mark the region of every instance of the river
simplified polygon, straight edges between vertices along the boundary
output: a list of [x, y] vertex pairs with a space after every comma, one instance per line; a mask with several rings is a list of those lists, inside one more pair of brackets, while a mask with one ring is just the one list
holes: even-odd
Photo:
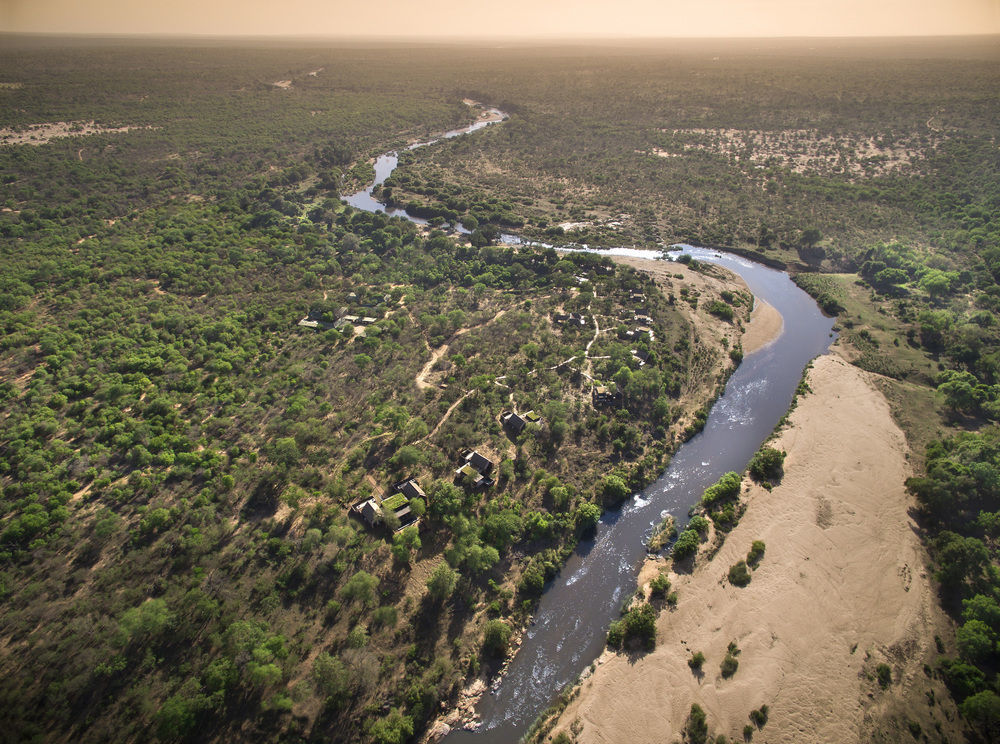
[[[793, 283], [787, 274], [731, 254], [687, 245], [675, 247], [696, 259], [717, 264], [741, 276], [755, 296], [771, 304], [785, 319], [782, 334], [772, 343], [745, 357], [711, 410], [704, 430], [679, 448], [663, 475], [617, 510], [605, 512], [593, 536], [582, 542], [544, 593], [519, 650], [499, 685], [484, 696], [477, 709], [483, 724], [477, 732], [455, 731], [445, 739], [451, 744], [510, 744], [519, 740], [539, 713], [602, 652], [608, 624], [617, 617], [623, 600], [636, 589], [637, 572], [645, 554], [645, 539], [665, 514], [672, 514], [681, 528], [687, 521], [688, 509], [699, 500], [703, 491], [727, 471], [741, 472], [789, 408], [804, 369], [811, 359], [826, 351], [831, 340], [833, 320], [824, 316], [813, 300]], [[374, 186], [345, 200], [355, 207], [408, 217], [403, 210], [388, 210], [370, 196]], [[594, 250], [604, 255], [629, 255], [656, 261], [662, 253], [625, 248]], [[375, 170], [385, 180], [398, 161], [395, 153], [386, 153]], [[468, 128], [447, 133], [452, 136], [475, 130]], [[505, 236], [508, 242], [517, 242], [516, 236]], [[582, 250], [572, 245], [562, 250]]]

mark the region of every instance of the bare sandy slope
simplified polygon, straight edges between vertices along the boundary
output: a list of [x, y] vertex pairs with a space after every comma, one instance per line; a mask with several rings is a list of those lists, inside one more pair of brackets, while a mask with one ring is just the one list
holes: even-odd
[[748, 355], [765, 347], [778, 338], [782, 333], [784, 323], [782, 315], [771, 305], [757, 297], [751, 314], [749, 323], [741, 341], [744, 353]]
[[[562, 716], [555, 731], [572, 730], [578, 743], [678, 742], [693, 701], [704, 707], [713, 737], [721, 733], [740, 741], [751, 710], [767, 703], [771, 720], [753, 736], [753, 742], [865, 742], [893, 693], [925, 684], [920, 665], [933, 653], [933, 637], [942, 618], [924, 568], [925, 556], [908, 513], [911, 502], [902, 484], [908, 472], [905, 438], [892, 419], [886, 402], [860, 370], [829, 354], [817, 360], [807, 379], [813, 391], [802, 397], [777, 445], [787, 451], [784, 481], [771, 492], [751, 486], [746, 513], [711, 562], [700, 555], [693, 574], [671, 577], [680, 599], [676, 610], [659, 614], [657, 650], [639, 658], [607, 654]], [[736, 588], [724, 580], [729, 567], [744, 557], [753, 539], [766, 541], [766, 553], [747, 588]], [[741, 649], [737, 674], [727, 681], [718, 670], [731, 640]], [[884, 694], [870, 677], [880, 661], [893, 667], [894, 685]], [[705, 653], [704, 677], [695, 676], [685, 662], [695, 650]]]
[[113, 127], [98, 125], [93, 121], [83, 122], [54, 122], [29, 125], [25, 128], [16, 130], [11, 128], [0, 128], [0, 145], [31, 145], [36, 146], [45, 144], [54, 139], [99, 134], [125, 133], [137, 129], [152, 128], [131, 126]]

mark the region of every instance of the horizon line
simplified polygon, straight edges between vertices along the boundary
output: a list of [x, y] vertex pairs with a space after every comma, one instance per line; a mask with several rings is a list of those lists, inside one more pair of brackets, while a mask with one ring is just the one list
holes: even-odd
[[0, 29], [0, 37], [17, 37], [87, 39], [197, 40], [298, 41], [375, 42], [471, 44], [479, 42], [500, 42], [521, 45], [543, 42], [592, 42], [597, 41], [622, 42], [689, 41], [773, 41], [900, 40], [951, 40], [965, 38], [985, 39], [992, 37], [1000, 38], [1000, 31], [925, 34], [845, 34], [725, 35], [617, 35], [594, 33], [519, 35], [386, 35], [364, 34], [347, 35], [325, 34], [210, 33], [196, 32], [170, 33], [129, 31], [125, 32], [112, 32], [9, 31]]

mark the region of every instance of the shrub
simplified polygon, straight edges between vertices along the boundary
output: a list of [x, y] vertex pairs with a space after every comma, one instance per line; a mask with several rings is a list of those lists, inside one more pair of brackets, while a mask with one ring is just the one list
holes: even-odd
[[692, 655], [687, 662], [690, 668], [696, 671], [700, 671], [706, 659], [704, 655], [700, 650]]
[[354, 601], [360, 601], [366, 604], [372, 600], [374, 596], [374, 592], [379, 582], [376, 577], [362, 570], [354, 574], [344, 585], [341, 590], [341, 594], [344, 599], [349, 602]]
[[692, 529], [701, 534], [705, 534], [709, 527], [709, 523], [707, 519], [701, 515], [697, 515], [692, 517], [689, 523], [689, 529]]
[[390, 628], [396, 626], [398, 615], [397, 610], [394, 606], [386, 605], [378, 608], [373, 612], [372, 619], [372, 625], [378, 627], [386, 627]]
[[426, 583], [430, 595], [433, 600], [440, 602], [450, 597], [456, 585], [458, 578], [458, 573], [451, 568], [447, 563], [441, 562], [432, 572]]
[[414, 727], [412, 717], [403, 714], [398, 708], [392, 710], [388, 715], [375, 721], [371, 728], [371, 735], [376, 744], [403, 744], [413, 735]]
[[742, 560], [730, 567], [728, 574], [728, 579], [731, 584], [738, 587], [744, 587], [750, 583], [751, 577], [746, 562]]
[[598, 505], [590, 502], [585, 502], [577, 507], [575, 514], [575, 518], [578, 528], [583, 532], [594, 528], [600, 519], [601, 515], [601, 510]]
[[753, 457], [748, 466], [749, 473], [753, 479], [759, 482], [779, 482], [783, 474], [783, 462], [787, 453], [770, 447], [762, 447]]
[[879, 685], [884, 689], [888, 688], [892, 680], [892, 674], [891, 669], [886, 663], [879, 663], [876, 668], [876, 674]]
[[755, 730], [754, 726], [750, 724], [746, 724], [743, 729], [743, 737], [745, 741], [751, 741], [752, 737]]
[[659, 574], [650, 581], [650, 593], [651, 597], [665, 597], [669, 591], [671, 583], [665, 574]]
[[620, 648], [622, 646], [624, 639], [624, 628], [622, 620], [617, 620], [612, 622], [609, 626], [607, 641], [608, 647], [616, 649]]
[[692, 704], [685, 730], [690, 744], [703, 744], [707, 741], [708, 735], [708, 731], [706, 715], [702, 708], [696, 704]]
[[750, 550], [747, 555], [746, 563], [752, 567], [756, 567], [759, 563], [765, 552], [765, 545], [764, 541], [758, 540], [754, 540]]
[[484, 633], [483, 649], [487, 654], [498, 657], [505, 655], [508, 647], [512, 631], [509, 625], [503, 621], [498, 619], [487, 621]]
[[715, 300], [707, 304], [706, 308], [707, 312], [719, 318], [728, 322], [732, 322], [734, 318], [734, 313], [733, 308], [723, 302]]
[[722, 476], [719, 480], [705, 491], [701, 499], [702, 505], [708, 508], [721, 501], [730, 500], [736, 498], [739, 494], [742, 482], [739, 474], [731, 471]]
[[652, 650], [655, 646], [655, 638], [656, 634], [655, 623], [656, 613], [653, 607], [645, 602], [628, 610], [620, 620], [613, 622], [609, 628], [608, 645], [613, 648], [620, 648], [627, 643], [638, 641], [648, 650]]
[[731, 655], [727, 654], [720, 667], [721, 673], [724, 678], [730, 678], [736, 673], [739, 663], [737, 659]]
[[1000, 696], [991, 691], [986, 690], [971, 696], [962, 703], [960, 707], [963, 716], [978, 730], [983, 732], [994, 741], [1000, 740], [1000, 700]]
[[685, 529], [679, 536], [674, 546], [672, 555], [675, 560], [683, 560], [692, 555], [697, 551], [699, 544], [699, 536], [697, 532], [690, 529]]
[[761, 728], [767, 723], [769, 712], [769, 707], [765, 704], [758, 709], [751, 711], [749, 715], [750, 719], [757, 728]]
[[610, 475], [604, 477], [601, 488], [601, 493], [604, 505], [614, 505], [623, 501], [629, 494], [629, 490], [625, 482], [620, 476]]
[[352, 684], [352, 680], [350, 672], [340, 659], [323, 652], [318, 655], [313, 664], [311, 675], [319, 693], [331, 704], [336, 706], [345, 700]]

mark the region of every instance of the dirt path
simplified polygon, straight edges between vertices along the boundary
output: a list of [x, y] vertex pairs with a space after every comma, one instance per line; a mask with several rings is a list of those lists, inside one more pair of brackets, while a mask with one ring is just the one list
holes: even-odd
[[458, 337], [465, 334], [474, 329], [482, 327], [501, 318], [508, 311], [505, 309], [499, 312], [492, 318], [484, 323], [478, 325], [460, 329], [453, 335], [449, 341], [441, 346], [437, 349], [431, 351], [431, 358], [418, 373], [415, 378], [415, 383], [419, 389], [426, 389], [433, 386], [427, 380], [435, 364], [449, 351], [450, 347]]
[[[750, 712], [766, 703], [771, 711], [765, 728], [754, 734], [753, 741], [809, 743], [870, 741], [876, 729], [886, 742], [910, 738], [902, 723], [886, 724], [885, 712], [908, 694], [923, 701], [906, 714], [923, 717], [926, 730], [934, 725], [923, 693], [937, 683], [925, 677], [921, 666], [936, 655], [933, 638], [945, 622], [925, 567], [927, 558], [908, 511], [913, 504], [902, 483], [910, 471], [905, 438], [890, 416], [889, 406], [865, 374], [832, 354], [819, 358], [807, 377], [813, 392], [801, 398], [776, 446], [788, 451], [783, 482], [771, 492], [752, 486], [746, 513], [711, 562], [701, 556], [692, 575], [670, 575], [680, 599], [676, 609], [659, 614], [656, 651], [637, 659], [607, 654], [561, 717], [557, 730], [576, 729], [579, 744], [678, 742], [692, 702], [706, 710], [711, 735], [740, 741]], [[766, 552], [748, 587], [736, 588], [725, 579], [729, 567], [744, 557], [753, 539], [765, 540]], [[726, 681], [718, 669], [731, 640], [741, 649], [737, 674]], [[878, 663], [890, 664], [894, 681], [889, 691], [883, 691], [873, 677]], [[704, 676], [694, 675], [686, 662], [696, 650], [705, 654]], [[953, 720], [955, 712], [937, 710], [936, 719]]]
[[473, 392], [475, 392], [472, 390], [467, 391], [461, 396], [449, 407], [435, 426], [428, 434], [419, 441], [425, 441], [430, 439], [439, 431], [441, 427], [447, 420], [458, 405]]
[[[423, 389], [431, 388], [431, 384], [427, 382], [427, 378], [430, 374], [435, 364], [446, 354], [450, 347], [450, 342], [436, 349], [431, 351], [431, 357], [416, 376], [415, 381], [418, 388]], [[464, 329], [456, 333], [456, 337], [466, 331]]]

